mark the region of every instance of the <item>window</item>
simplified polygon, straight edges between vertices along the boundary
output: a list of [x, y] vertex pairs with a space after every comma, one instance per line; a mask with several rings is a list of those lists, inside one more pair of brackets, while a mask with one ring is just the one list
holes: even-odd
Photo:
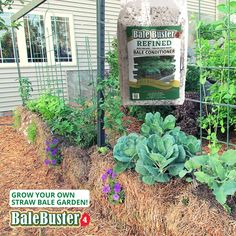
[[[17, 47], [17, 42], [13, 42], [12, 31], [12, 30], [10, 27], [6, 30], [0, 30], [0, 63], [15, 63], [16, 61], [16, 55], [15, 57], [14, 47]], [[10, 26], [10, 20], [11, 14], [9, 13], [2, 13], [1, 16], [5, 22], [7, 26]], [[17, 50], [18, 52], [18, 47]]]
[[27, 52], [28, 62], [46, 62], [47, 60], [47, 56], [45, 34], [44, 23], [43, 16], [39, 15], [27, 15], [29, 16], [24, 17], [24, 26], [26, 41]]
[[67, 17], [58, 17], [53, 16], [51, 19], [52, 30], [53, 38], [55, 61], [58, 62], [71, 62], [72, 60], [71, 40], [70, 35], [69, 18]]
[[[13, 42], [12, 29], [10, 28], [6, 30], [0, 30], [0, 67], [10, 66], [15, 66], [16, 60], [14, 47], [16, 48], [21, 66], [34, 66], [34, 63], [47, 63], [50, 65], [57, 63], [62, 63], [62, 65], [76, 65], [76, 49], [74, 39], [73, 19], [72, 15], [66, 14], [55, 14], [48, 12], [38, 12], [36, 11], [27, 15], [21, 21], [21, 26], [17, 30], [15, 29], [17, 41]], [[13, 13], [2, 13], [1, 18], [10, 26], [10, 18]]]

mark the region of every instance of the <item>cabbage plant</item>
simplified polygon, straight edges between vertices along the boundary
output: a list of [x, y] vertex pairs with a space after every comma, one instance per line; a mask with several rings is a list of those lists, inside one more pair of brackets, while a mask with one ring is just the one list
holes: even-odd
[[146, 142], [139, 143], [137, 146], [137, 150], [139, 158], [136, 165], [135, 169], [141, 176], [142, 181], [147, 184], [151, 185], [157, 182], [163, 182], [161, 183], [167, 182], [173, 177], [178, 176], [180, 171], [184, 170], [184, 164], [186, 160], [186, 152], [183, 146], [177, 144], [174, 137], [168, 134], [161, 137], [155, 134], [146, 139]]
[[128, 169], [133, 169], [140, 174], [140, 176], [143, 182], [150, 185], [159, 182], [168, 182], [173, 177], [178, 177], [180, 172], [184, 169], [184, 162], [200, 151], [200, 141], [193, 136], [187, 135], [177, 127], [175, 117], [171, 115], [163, 119], [158, 112], [154, 114], [150, 113], [146, 114], [145, 123], [142, 125], [141, 134], [131, 134], [120, 138], [114, 148], [114, 152], [113, 152], [116, 163], [115, 170], [118, 174]]
[[120, 138], [119, 138], [117, 143], [114, 148], [113, 152], [113, 156], [114, 156], [116, 163], [116, 167], [115, 165], [114, 170], [116, 173], [120, 173], [126, 170], [127, 169], [131, 169], [135, 167], [135, 163], [137, 162], [138, 156], [136, 148], [138, 142], [141, 138], [138, 134], [134, 133], [132, 133], [127, 136], [123, 136]]

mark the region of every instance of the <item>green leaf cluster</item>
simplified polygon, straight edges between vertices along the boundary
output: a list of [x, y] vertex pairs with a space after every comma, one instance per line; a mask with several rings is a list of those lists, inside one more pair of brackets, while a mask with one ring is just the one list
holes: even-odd
[[226, 203], [228, 196], [233, 196], [236, 192], [236, 150], [229, 150], [225, 152], [221, 156], [217, 154], [209, 155], [203, 155], [194, 157], [189, 160], [184, 164], [186, 169], [180, 172], [180, 177], [184, 177], [187, 174], [193, 172], [197, 180], [201, 183], [207, 184], [207, 185], [213, 192], [217, 201], [221, 204], [227, 209], [229, 209]]
[[117, 163], [114, 170], [119, 173], [127, 169], [134, 169], [140, 176], [143, 182], [150, 185], [159, 182], [163, 183], [168, 181], [173, 177], [178, 177], [180, 172], [184, 169], [184, 165], [187, 160], [200, 151], [200, 141], [193, 136], [187, 135], [176, 126], [175, 116], [169, 115], [164, 120], [158, 112], [154, 114], [150, 113], [146, 114], [145, 122], [142, 126], [141, 131], [141, 135], [137, 134], [131, 134], [120, 138], [114, 149], [113, 155]]
[[78, 102], [78, 108], [73, 108], [65, 104], [65, 102], [60, 98], [49, 93], [45, 93], [36, 100], [30, 101], [27, 104], [27, 108], [32, 111], [39, 113], [42, 117], [48, 124], [54, 134], [62, 136], [66, 138], [70, 143], [78, 145], [83, 148], [87, 148], [91, 146], [95, 143], [97, 135], [96, 132], [96, 104], [93, 102], [90, 103], [83, 101]]
[[[236, 13], [236, 1], [228, 1], [219, 5], [218, 4], [218, 9], [221, 14], [219, 20], [209, 23], [199, 22], [197, 28], [198, 32], [196, 41], [197, 49], [196, 47], [197, 65], [202, 68], [201, 71], [200, 80], [203, 85], [208, 81], [211, 83], [206, 98], [207, 102], [215, 104], [227, 104], [234, 105], [236, 98], [236, 83], [235, 85], [236, 72], [235, 68], [236, 64], [236, 24], [232, 21], [233, 17], [232, 15]], [[225, 133], [228, 125], [236, 130], [236, 110], [230, 107], [224, 106], [214, 106], [212, 107], [206, 107], [206, 115], [202, 121], [202, 128], [206, 130], [208, 136], [207, 137], [211, 144], [209, 147], [211, 148], [213, 153], [216, 153], [219, 149], [217, 137], [219, 132]]]
[[[11, 27], [16, 28], [18, 29], [20, 25], [21, 27], [21, 22], [13, 22], [10, 26], [6, 24], [5, 20], [1, 17], [1, 14], [5, 12], [6, 10], [10, 10], [12, 9], [12, 5], [13, 5], [15, 1], [13, 0], [0, 0], [0, 30], [7, 30], [11, 29]], [[18, 1], [22, 4], [24, 4], [24, 0], [20, 0]]]
[[19, 86], [20, 84], [19, 89], [20, 94], [23, 104], [24, 105], [25, 105], [29, 99], [31, 95], [30, 93], [34, 90], [33, 89], [32, 85], [30, 81], [27, 77], [22, 77], [20, 78], [19, 79]]
[[16, 109], [13, 113], [13, 124], [14, 128], [18, 129], [19, 127], [20, 129], [21, 123], [21, 115], [19, 111], [17, 110]]
[[37, 134], [37, 127], [35, 123], [36, 122], [33, 122], [29, 124], [26, 131], [27, 133], [28, 141], [29, 139], [30, 143], [35, 143]]
[[114, 148], [113, 153], [114, 156], [116, 161], [116, 165], [114, 169], [116, 173], [120, 173], [126, 170], [127, 169], [131, 169], [135, 168], [135, 165], [138, 159], [138, 155], [136, 147], [139, 141], [140, 141], [140, 136], [137, 134], [133, 133], [126, 136], [126, 135], [119, 138], [117, 143]]
[[121, 109], [122, 103], [120, 95], [119, 71], [117, 40], [113, 40], [112, 44], [112, 48], [108, 51], [106, 60], [109, 65], [109, 72], [105, 79], [101, 81], [97, 84], [97, 88], [98, 92], [99, 90], [103, 91], [104, 98], [104, 102], [100, 105], [101, 108], [105, 114], [104, 121], [104, 126], [107, 130], [108, 129], [114, 133], [115, 135], [119, 134], [123, 134], [125, 132], [125, 128], [123, 122], [124, 113]]

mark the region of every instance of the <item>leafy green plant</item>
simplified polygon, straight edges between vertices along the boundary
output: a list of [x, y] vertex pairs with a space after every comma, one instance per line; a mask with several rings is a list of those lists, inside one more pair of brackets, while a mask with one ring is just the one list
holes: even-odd
[[[228, 1], [217, 6], [220, 13], [224, 15], [223, 17], [216, 21], [209, 24], [199, 22], [197, 29], [198, 30], [196, 44], [198, 45], [196, 50], [198, 66], [202, 68], [200, 78], [201, 83], [204, 85], [207, 81], [211, 83], [205, 100], [211, 104], [235, 104], [236, 96], [236, 87], [235, 82], [236, 70], [234, 68], [236, 64], [236, 36], [235, 23], [231, 21], [233, 15], [236, 11], [236, 1]], [[220, 146], [218, 142], [218, 136], [219, 132], [224, 133], [226, 132], [228, 124], [231, 127], [236, 128], [236, 110], [230, 107], [219, 105], [215, 105], [212, 107], [206, 107], [206, 115], [202, 121], [202, 128], [206, 130], [207, 134], [207, 139], [211, 142], [209, 146], [213, 153], [215, 153], [219, 150]]]
[[127, 169], [135, 169], [140, 175], [143, 182], [150, 185], [159, 182], [168, 182], [173, 177], [177, 177], [184, 168], [185, 161], [195, 155], [200, 151], [200, 141], [193, 136], [187, 135], [176, 126], [175, 116], [169, 115], [164, 120], [158, 112], [154, 114], [150, 113], [146, 114], [145, 122], [142, 126], [141, 131], [141, 135], [137, 134], [131, 134], [120, 138], [114, 148], [114, 157], [116, 162], [115, 171], [119, 173]]
[[196, 178], [199, 182], [207, 185], [213, 192], [217, 201], [221, 204], [228, 210], [230, 210], [229, 206], [226, 203], [228, 196], [233, 196], [236, 192], [236, 150], [229, 150], [224, 152], [221, 156], [217, 154], [196, 156], [187, 161], [185, 165], [186, 170], [180, 171], [180, 177], [184, 177], [186, 174], [193, 173]]
[[146, 137], [148, 137], [153, 134], [163, 135], [166, 131], [170, 130], [175, 128], [175, 124], [176, 120], [174, 116], [172, 115], [167, 116], [165, 119], [162, 118], [160, 113], [158, 112], [154, 113], [156, 114], [148, 113], [146, 114], [145, 121], [141, 128], [141, 133]]
[[33, 122], [29, 124], [26, 131], [27, 131], [27, 135], [28, 139], [30, 142], [31, 143], [35, 143], [36, 138], [37, 134], [37, 127], [35, 123], [36, 122]]
[[28, 78], [24, 77], [20, 77], [22, 78], [19, 78], [19, 83], [20, 85], [19, 90], [20, 94], [23, 104], [23, 105], [27, 105], [26, 104], [29, 99], [31, 95], [30, 92], [34, 91], [33, 90], [32, 84], [31, 83]]
[[41, 95], [38, 100], [34, 101], [29, 101], [26, 106], [27, 106], [28, 109], [34, 112], [36, 112], [40, 114], [44, 120], [49, 121], [53, 120], [53, 118], [58, 117], [65, 107], [64, 101], [58, 97], [50, 94], [51, 93], [46, 93], [42, 95]]
[[200, 69], [198, 67], [189, 65], [187, 67], [186, 81], [186, 85], [185, 90], [188, 92], [198, 92], [200, 88], [199, 82], [200, 78]]
[[120, 173], [126, 170], [126, 169], [130, 169], [135, 168], [135, 165], [138, 159], [138, 154], [136, 148], [138, 141], [139, 143], [140, 137], [138, 134], [133, 133], [126, 136], [124, 136], [118, 139], [118, 141], [114, 148], [113, 153], [114, 157], [116, 161], [116, 165], [114, 168], [114, 169], [116, 173]]
[[[0, 30], [7, 30], [12, 27], [14, 28], [18, 28], [21, 24], [21, 22], [14, 22], [10, 24], [12, 25], [8, 25], [5, 21], [1, 16], [1, 13], [3, 13], [7, 10], [13, 9], [12, 8], [12, 6], [14, 2], [14, 0], [1, 0], [0, 3]], [[24, 0], [19, 0], [21, 4], [24, 4]]]
[[106, 155], [109, 151], [109, 148], [105, 146], [106, 147], [97, 147], [97, 151], [102, 155]]
[[119, 78], [119, 70], [118, 57], [117, 40], [112, 41], [112, 48], [107, 54], [107, 60], [110, 69], [108, 74], [105, 80], [99, 82], [97, 86], [97, 90], [102, 90], [104, 94], [104, 102], [101, 106], [101, 108], [104, 112], [105, 113], [104, 122], [104, 127], [107, 129], [111, 130], [113, 133], [118, 134], [122, 134], [125, 132], [125, 128], [122, 119], [125, 115], [121, 108], [122, 107], [122, 103], [120, 95]]
[[39, 99], [31, 101], [27, 103], [27, 108], [31, 111], [39, 113], [49, 126], [54, 134], [62, 136], [66, 138], [70, 143], [78, 145], [83, 148], [87, 148], [93, 145], [96, 141], [97, 134], [96, 133], [96, 103], [92, 102], [89, 103], [81, 100], [77, 102], [78, 106], [77, 108], [73, 108], [65, 104], [64, 101], [56, 96], [46, 93], [39, 97]]
[[19, 111], [15, 110], [13, 114], [13, 124], [16, 129], [20, 128], [21, 124], [21, 115]]
[[76, 130], [75, 134], [76, 140], [75, 140], [78, 145], [83, 148], [87, 148], [95, 144], [96, 144], [97, 135], [96, 122], [96, 109], [97, 107], [95, 102], [90, 102], [92, 103], [83, 103], [81, 104], [81, 108], [75, 111], [73, 115], [74, 119], [75, 129]]
[[165, 183], [169, 181], [171, 177], [175, 177], [178, 176], [179, 172], [184, 169], [184, 164], [186, 160], [186, 153], [183, 146], [177, 144], [173, 136], [167, 134], [162, 137], [156, 134], [155, 134], [146, 139], [146, 143], [144, 142], [138, 144], [137, 149], [139, 157], [135, 169], [141, 176], [142, 181], [147, 184], [151, 185], [157, 182]]
[[150, 135], [156, 134], [160, 136], [161, 137], [166, 134], [173, 136], [173, 137], [178, 145], [183, 145], [187, 153], [190, 157], [200, 151], [201, 147], [200, 142], [197, 138], [191, 135], [187, 135], [182, 131], [181, 131], [179, 127], [176, 127], [176, 119], [173, 115], [169, 115], [163, 119], [158, 111], [155, 114], [149, 113], [146, 114], [145, 121], [141, 128], [141, 134], [149, 139]]

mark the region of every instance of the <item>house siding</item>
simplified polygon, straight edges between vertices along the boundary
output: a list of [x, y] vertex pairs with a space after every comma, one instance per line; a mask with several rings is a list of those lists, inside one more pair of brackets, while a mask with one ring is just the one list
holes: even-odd
[[[191, 12], [199, 12], [199, 6], [200, 6], [200, 10], [201, 14], [216, 16], [216, 10], [217, 0], [189, 0], [187, 1], [188, 9]], [[199, 4], [200, 1], [200, 5]]]
[[[37, 12], [47, 10], [50, 12], [66, 14], [73, 14], [75, 40], [77, 47], [77, 52], [79, 59], [79, 70], [83, 71], [83, 72], [88, 70], [88, 61], [85, 43], [85, 37], [88, 37], [90, 42], [92, 69], [96, 71], [96, 62], [97, 58], [96, 51], [97, 51], [96, 46], [97, 39], [96, 34], [96, 0], [51, 0], [37, 8]], [[19, 94], [18, 76], [16, 68], [2, 67], [1, 64], [0, 71], [0, 114], [5, 111], [13, 110], [17, 105], [21, 105], [21, 100]], [[108, 42], [112, 40], [112, 38], [116, 36], [116, 25], [118, 16], [120, 9], [120, 0], [106, 0], [106, 52], [108, 49]], [[33, 86], [37, 88], [36, 72], [34, 66], [30, 67], [21, 67], [22, 76], [29, 78]], [[65, 95], [68, 96], [68, 81], [67, 79], [68, 71], [78, 71], [78, 66], [62, 66], [63, 82], [63, 86], [65, 89]], [[203, 13], [214, 15], [215, 13], [215, 0], [209, 0], [207, 1], [202, 1], [202, 7]], [[188, 7], [191, 12], [198, 12], [198, 0], [188, 0]], [[13, 10], [17, 11], [23, 7], [18, 1], [15, 1]], [[33, 95], [36, 96], [38, 92], [34, 92]], [[86, 75], [81, 77], [86, 79]]]
[[[60, 0], [62, 1], [54, 0], [50, 0], [48, 4], [47, 2], [37, 8], [37, 12], [48, 10], [50, 13], [72, 14], [74, 23], [74, 35], [77, 48], [77, 52], [79, 59], [79, 68], [82, 72], [88, 70], [88, 62], [87, 53], [85, 45], [85, 37], [89, 38], [91, 54], [92, 69], [96, 71], [96, 62], [97, 58], [96, 51], [97, 51], [96, 46], [97, 39], [96, 34], [96, 0]], [[1, 65], [0, 68], [0, 114], [3, 112], [13, 110], [17, 105], [21, 105], [21, 99], [19, 95], [19, 85], [17, 80], [18, 76], [17, 69], [13, 67], [5, 67]], [[120, 8], [120, 0], [106, 0], [106, 50], [108, 50], [108, 41], [116, 36], [116, 23]], [[22, 77], [28, 77], [37, 91], [37, 84], [36, 71], [34, 66], [21, 67]], [[67, 79], [67, 71], [78, 71], [78, 66], [62, 66], [63, 82], [63, 86], [65, 90], [65, 95], [68, 96], [67, 92], [68, 88]], [[15, 1], [13, 11], [15, 12], [22, 8], [22, 6], [19, 1]], [[36, 96], [38, 92], [34, 91], [32, 95]]]

